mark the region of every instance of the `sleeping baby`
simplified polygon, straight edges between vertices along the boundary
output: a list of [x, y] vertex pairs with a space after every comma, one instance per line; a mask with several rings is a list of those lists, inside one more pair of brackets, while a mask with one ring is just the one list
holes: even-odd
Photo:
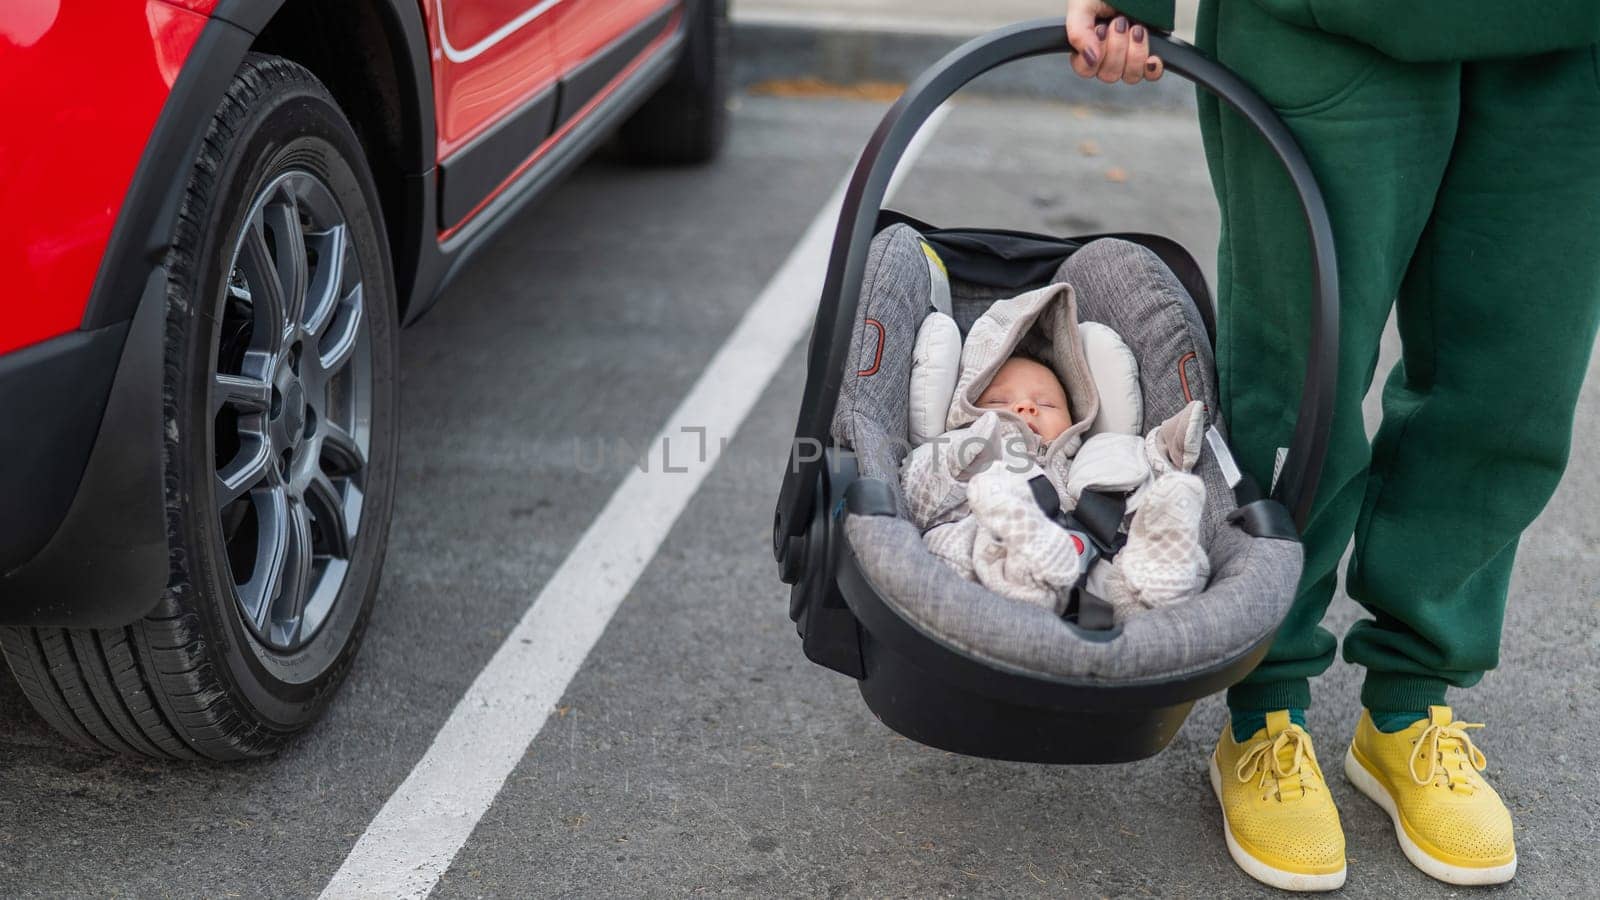
[[[901, 479], [910, 518], [922, 532], [929, 550], [967, 577], [1006, 597], [1063, 612], [1073, 587], [1081, 586], [1112, 604], [1118, 622], [1137, 612], [1175, 602], [1203, 590], [1210, 568], [1199, 537], [1205, 487], [1191, 471], [1199, 458], [1205, 423], [1204, 408], [1196, 401], [1142, 437], [1124, 411], [1103, 413], [1069, 286], [1055, 285], [995, 304], [974, 324], [961, 351], [959, 373], [945, 423], [947, 430], [915, 448], [904, 462]], [[1085, 490], [1127, 495], [1126, 545], [1110, 560], [1096, 559], [1082, 537], [1056, 523], [1041, 507], [1029, 482], [1042, 474], [1053, 486], [1063, 512], [1071, 512]]]

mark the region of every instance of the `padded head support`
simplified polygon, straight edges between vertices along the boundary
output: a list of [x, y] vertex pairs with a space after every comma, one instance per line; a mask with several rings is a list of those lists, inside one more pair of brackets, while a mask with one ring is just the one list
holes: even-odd
[[945, 312], [928, 313], [919, 328], [913, 351], [910, 380], [909, 437], [914, 446], [926, 443], [944, 432], [946, 416], [959, 376], [962, 345], [962, 336], [955, 320]]
[[910, 381], [908, 436], [913, 446], [926, 443], [945, 431], [945, 418], [960, 372], [962, 334], [953, 317], [952, 293], [947, 269], [934, 247], [919, 236], [917, 240], [927, 269], [930, 287], [927, 305], [928, 313], [920, 325], [914, 345]]
[[1143, 420], [1143, 402], [1138, 362], [1130, 348], [1111, 327], [1096, 322], [1080, 322], [1079, 331], [1094, 382], [1100, 394], [1101, 404], [1099, 414], [1090, 429], [1090, 435], [1109, 432], [1136, 435], [1141, 433]]

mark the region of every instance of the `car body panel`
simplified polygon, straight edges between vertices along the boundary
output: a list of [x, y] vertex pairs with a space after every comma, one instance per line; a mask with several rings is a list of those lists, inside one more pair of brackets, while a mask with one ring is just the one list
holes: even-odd
[[160, 0], [170, 5], [206, 16], [210, 16], [218, 5], [218, 0]]
[[[553, 148], [562, 143], [588, 113], [606, 100], [619, 85], [628, 81], [649, 59], [662, 53], [676, 35], [682, 15], [675, 1], [659, 5], [591, 55], [583, 64], [564, 72], [557, 92], [539, 92], [520, 109], [508, 111], [503, 122], [523, 137], [542, 131], [543, 137], [533, 141], [508, 140], [505, 152], [492, 145], [505, 132], [492, 130], [452, 159], [441, 159], [443, 177], [439, 241], [447, 243], [504, 192], [539, 164]], [[479, 179], [491, 176], [464, 200], [451, 194], [453, 164], [469, 170]]]
[[517, 109], [554, 86], [560, 75], [550, 0], [427, 0], [424, 6], [430, 37], [435, 43], [431, 58], [438, 125], [437, 158], [443, 162]]
[[0, 282], [7, 285], [8, 299], [0, 305], [0, 354], [30, 345], [79, 328], [121, 205], [168, 94], [206, 22], [204, 16], [163, 1], [86, 3], [63, 0], [33, 0], [17, 4], [0, 4], [0, 84], [40, 86], [36, 89], [0, 91], [0, 221], [28, 224], [0, 242]]
[[670, 0], [564, 0], [556, 10], [557, 53], [564, 74], [590, 60], [632, 29], [655, 14], [676, 4]]

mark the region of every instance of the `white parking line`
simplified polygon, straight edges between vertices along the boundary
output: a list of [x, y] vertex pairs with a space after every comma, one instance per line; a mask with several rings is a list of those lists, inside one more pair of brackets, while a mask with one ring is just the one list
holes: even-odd
[[[730, 440], [812, 319], [844, 190], [842, 184], [669, 418], [650, 448], [679, 447], [669, 472], [661, 464], [631, 471], [457, 705], [421, 760], [376, 815], [323, 892], [323, 898], [369, 897], [420, 898], [430, 893], [518, 763], [625, 598], [720, 455], [724, 440]], [[944, 118], [942, 108], [917, 137], [896, 175], [896, 185]]]

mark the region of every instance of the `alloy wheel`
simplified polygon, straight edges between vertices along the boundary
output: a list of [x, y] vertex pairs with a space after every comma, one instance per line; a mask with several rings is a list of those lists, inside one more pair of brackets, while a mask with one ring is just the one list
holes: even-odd
[[372, 340], [364, 307], [361, 270], [342, 212], [329, 187], [310, 171], [292, 170], [276, 177], [255, 195], [228, 265], [215, 367], [209, 391], [214, 443], [214, 497], [240, 615], [257, 639], [273, 651], [294, 652], [310, 642], [337, 602], [359, 533], [370, 444], [373, 391]]

